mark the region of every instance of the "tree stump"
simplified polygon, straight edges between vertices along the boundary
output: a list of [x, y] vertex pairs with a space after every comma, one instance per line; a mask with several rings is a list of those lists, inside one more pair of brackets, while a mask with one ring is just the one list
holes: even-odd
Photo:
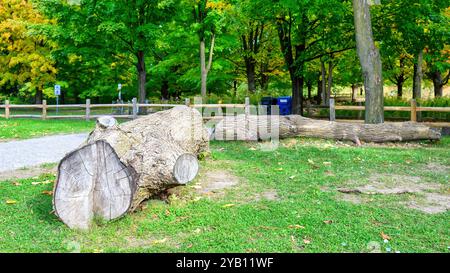
[[185, 106], [179, 106], [169, 110], [160, 112], [118, 125], [117, 121], [111, 117], [103, 117], [98, 119], [96, 128], [89, 136], [85, 144], [65, 157], [59, 164], [57, 181], [54, 193], [54, 206], [57, 216], [71, 228], [88, 229], [95, 216], [105, 220], [113, 220], [130, 211], [136, 210], [140, 203], [173, 187], [186, 184], [196, 177], [199, 167], [197, 156], [201, 153], [209, 150], [209, 137], [208, 132], [203, 125], [202, 117], [198, 111]]

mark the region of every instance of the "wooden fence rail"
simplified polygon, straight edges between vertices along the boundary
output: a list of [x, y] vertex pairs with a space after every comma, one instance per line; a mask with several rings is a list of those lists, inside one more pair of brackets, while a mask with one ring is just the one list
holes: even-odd
[[[138, 116], [139, 108], [162, 108], [173, 107], [181, 105], [185, 105], [196, 108], [225, 108], [244, 109], [245, 114], [250, 114], [250, 101], [247, 97], [244, 104], [191, 104], [190, 100], [186, 99], [184, 104], [162, 104], [138, 103], [135, 97], [131, 103], [107, 104], [91, 104], [90, 99], [87, 99], [85, 104], [48, 105], [45, 99], [42, 104], [32, 105], [20, 105], [10, 104], [10, 101], [6, 100], [4, 105], [0, 105], [0, 109], [5, 108], [4, 114], [0, 114], [0, 116], [7, 119], [12, 118], [33, 118], [50, 119], [77, 118], [89, 120], [102, 115], [92, 115], [92, 109], [97, 108], [103, 108], [124, 107], [131, 109], [131, 113], [118, 115], [116, 114], [109, 115], [118, 118], [127, 118], [132, 119]], [[384, 111], [405, 111], [411, 113], [411, 121], [417, 121], [417, 113], [426, 111], [439, 112], [450, 112], [450, 107], [418, 107], [415, 99], [412, 99], [410, 106], [388, 106], [384, 107]], [[340, 110], [359, 111], [360, 114], [366, 108], [360, 105], [358, 106], [336, 105], [334, 98], [330, 98], [329, 106], [311, 105], [308, 101], [306, 105], [306, 112], [310, 115], [312, 109], [330, 109], [329, 119], [333, 121], [336, 120], [336, 110]], [[48, 109], [85, 109], [84, 115], [48, 115]], [[26, 114], [11, 115], [11, 109], [41, 109], [41, 115]], [[204, 117], [204, 119], [213, 119], [221, 117]], [[361, 114], [357, 116], [361, 119]]]
[[[383, 111], [399, 111], [410, 112], [410, 120], [416, 123], [417, 119], [417, 113], [426, 111], [431, 112], [450, 112], [450, 107], [418, 107], [415, 99], [412, 99], [409, 107], [405, 106], [385, 106]], [[309, 114], [312, 109], [329, 109], [330, 114], [329, 115], [331, 121], [334, 121], [336, 119], [336, 115], [335, 110], [363, 111], [365, 110], [365, 106], [355, 106], [339, 105], [335, 105], [335, 100], [332, 98], [330, 98], [329, 106], [314, 106], [307, 103], [306, 110]]]

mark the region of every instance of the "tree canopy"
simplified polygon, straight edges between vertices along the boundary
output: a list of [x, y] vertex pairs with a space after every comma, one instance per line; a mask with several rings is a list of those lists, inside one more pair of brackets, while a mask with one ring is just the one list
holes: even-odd
[[[0, 7], [0, 93], [4, 97], [18, 96], [38, 103], [44, 98], [52, 98], [52, 86], [57, 83], [63, 86], [63, 101], [77, 101], [87, 98], [107, 102], [117, 99], [117, 85], [122, 83], [124, 99], [136, 97], [142, 102], [146, 99], [178, 99], [199, 95], [210, 98], [242, 99], [245, 95], [260, 96], [293, 95], [294, 113], [302, 113], [302, 105], [306, 99], [325, 104], [338, 87], [362, 86], [364, 80], [356, 49], [352, 1], [326, 0], [161, 0], [3, 0]], [[439, 98], [450, 77], [450, 7], [448, 0], [380, 1], [380, 5], [370, 6], [374, 44], [380, 50], [384, 83], [397, 86], [397, 95], [401, 97], [413, 87], [417, 90], [421, 75], [434, 86], [434, 95]]]

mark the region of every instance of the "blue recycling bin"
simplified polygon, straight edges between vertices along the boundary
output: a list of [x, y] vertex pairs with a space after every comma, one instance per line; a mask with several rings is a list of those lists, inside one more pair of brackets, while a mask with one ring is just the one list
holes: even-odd
[[279, 107], [279, 114], [282, 115], [289, 115], [293, 112], [291, 111], [292, 107], [292, 97], [288, 96], [284, 96], [282, 97], [278, 97], [277, 100], [277, 104]]

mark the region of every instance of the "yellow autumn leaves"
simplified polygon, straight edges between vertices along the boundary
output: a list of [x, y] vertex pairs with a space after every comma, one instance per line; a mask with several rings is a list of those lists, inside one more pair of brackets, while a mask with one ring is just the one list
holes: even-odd
[[57, 70], [54, 65], [54, 62], [50, 56], [50, 51], [54, 46], [54, 44], [36, 31], [35, 27], [40, 25], [51, 24], [51, 22], [38, 13], [30, 1], [16, 0], [2, 0], [0, 7], [0, 53], [0, 73], [2, 76], [0, 80], [0, 86], [7, 85], [21, 85], [26, 87], [23, 91], [33, 93], [37, 91], [41, 92], [45, 86], [54, 81]]

